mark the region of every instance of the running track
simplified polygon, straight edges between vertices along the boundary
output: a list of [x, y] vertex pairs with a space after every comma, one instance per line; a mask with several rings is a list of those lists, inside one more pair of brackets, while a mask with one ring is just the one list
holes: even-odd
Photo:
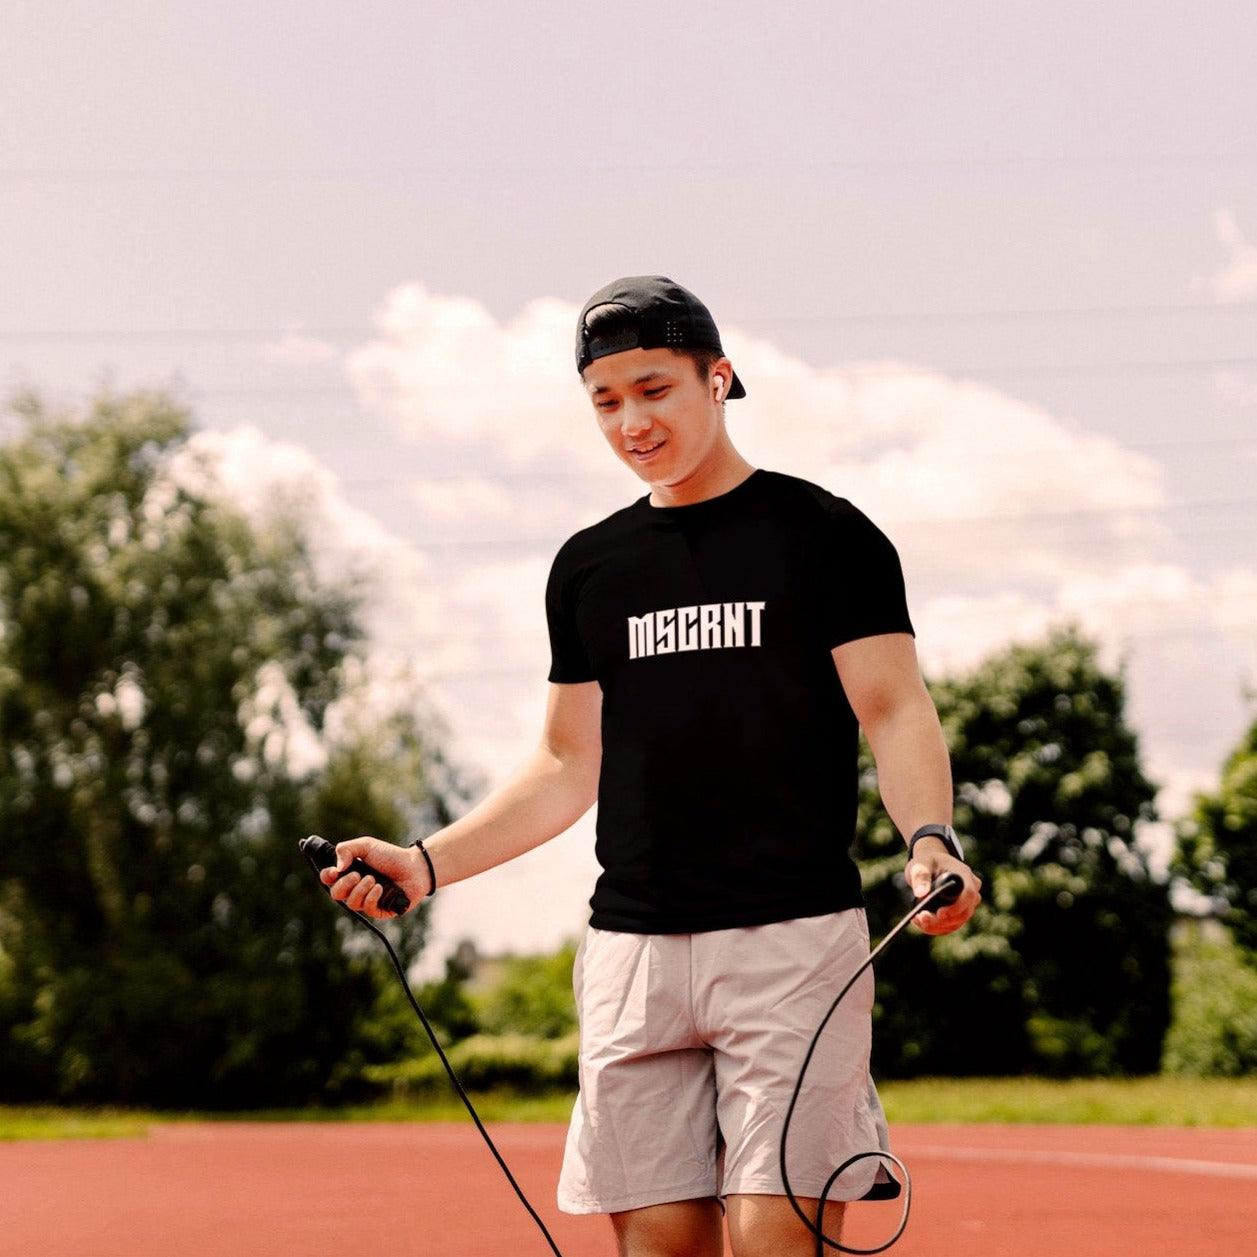
[[[156, 1125], [142, 1138], [0, 1143], [0, 1255], [11, 1257], [153, 1257], [187, 1253], [203, 1257], [339, 1257], [355, 1252], [436, 1257], [543, 1257], [551, 1252], [469, 1119], [466, 1123], [212, 1123]], [[1257, 1129], [898, 1124], [891, 1126], [892, 1149], [908, 1163], [914, 1187], [909, 1229], [888, 1252], [900, 1257], [1120, 1257], [1160, 1253], [1191, 1257], [1257, 1253]], [[488, 1131], [566, 1257], [614, 1257], [615, 1247], [607, 1217], [561, 1215], [553, 1201], [565, 1125], [486, 1123]], [[898, 1223], [901, 1201], [853, 1205], [843, 1242], [867, 1247], [882, 1241]]]

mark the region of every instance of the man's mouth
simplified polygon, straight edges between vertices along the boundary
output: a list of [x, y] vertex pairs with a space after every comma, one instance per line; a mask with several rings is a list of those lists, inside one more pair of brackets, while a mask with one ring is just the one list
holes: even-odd
[[633, 457], [639, 461], [644, 461], [648, 458], [657, 450], [666, 444], [666, 438], [650, 445], [631, 449], [629, 451]]

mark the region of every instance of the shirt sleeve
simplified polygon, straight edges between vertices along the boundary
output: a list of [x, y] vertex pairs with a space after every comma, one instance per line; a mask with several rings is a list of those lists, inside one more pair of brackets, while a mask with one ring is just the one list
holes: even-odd
[[578, 630], [571, 598], [569, 567], [562, 547], [551, 564], [545, 592], [545, 606], [551, 652], [551, 664], [547, 679], [552, 682], [563, 683], [585, 682], [596, 679]]
[[837, 498], [826, 508], [821, 547], [821, 616], [825, 639], [829, 649], [862, 637], [897, 632], [915, 633], [908, 611], [904, 578], [897, 550], [889, 538], [871, 519], [845, 498]]

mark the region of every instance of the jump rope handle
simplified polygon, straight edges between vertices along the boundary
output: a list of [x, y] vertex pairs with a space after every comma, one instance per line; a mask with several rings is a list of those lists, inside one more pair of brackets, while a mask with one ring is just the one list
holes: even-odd
[[[341, 876], [354, 871], [362, 876], [372, 876], [384, 889], [378, 904], [380, 908], [398, 915], [403, 914], [410, 906], [409, 898], [396, 883], [360, 858], [355, 858], [341, 874]], [[324, 869], [335, 866], [337, 859], [335, 846], [319, 836], [312, 835], [299, 842], [299, 848], [307, 856], [317, 876]]]
[[955, 902], [964, 888], [964, 883], [960, 875], [952, 871], [939, 875], [933, 882], [930, 889], [922, 900], [933, 897], [930, 909], [932, 911]]

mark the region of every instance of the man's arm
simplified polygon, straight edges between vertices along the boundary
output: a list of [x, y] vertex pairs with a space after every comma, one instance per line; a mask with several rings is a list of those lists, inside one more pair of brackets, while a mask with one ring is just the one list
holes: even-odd
[[[538, 745], [517, 771], [466, 813], [425, 840], [438, 887], [448, 886], [513, 859], [567, 830], [596, 802], [601, 762], [601, 689], [598, 681], [582, 683], [550, 683], [543, 731]], [[431, 876], [420, 852], [366, 836], [337, 843], [337, 865], [320, 874], [332, 897], [371, 917], [388, 918], [394, 914], [379, 910], [380, 886], [373, 878], [342, 872], [356, 856], [396, 881], [411, 899], [411, 910], [432, 891]]]
[[[951, 823], [953, 790], [949, 756], [937, 712], [922, 677], [911, 633], [897, 632], [865, 637], [841, 644], [831, 651], [845, 694], [869, 742], [877, 766], [879, 791], [887, 811], [906, 842], [923, 823]], [[957, 902], [933, 912], [920, 913], [914, 921], [927, 933], [948, 933], [968, 920], [980, 900], [981, 880], [963, 863], [950, 856], [940, 838], [926, 837], [918, 843], [906, 873], [918, 898], [927, 891], [936, 874], [954, 869], [967, 883]]]

